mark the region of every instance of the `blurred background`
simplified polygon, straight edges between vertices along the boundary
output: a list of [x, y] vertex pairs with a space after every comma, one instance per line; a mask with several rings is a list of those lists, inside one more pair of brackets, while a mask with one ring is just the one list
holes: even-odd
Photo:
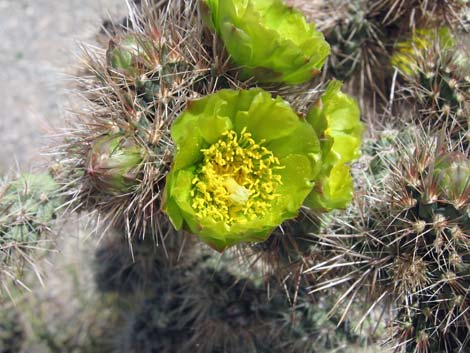
[[3, 174], [12, 168], [26, 170], [38, 162], [44, 147], [48, 140], [47, 135], [55, 134], [54, 130], [63, 126], [64, 113], [67, 106], [66, 90], [70, 75], [74, 73], [80, 53], [80, 42], [93, 43], [103, 20], [111, 18], [118, 18], [126, 14], [126, 0], [0, 0], [0, 105], [0, 172]]

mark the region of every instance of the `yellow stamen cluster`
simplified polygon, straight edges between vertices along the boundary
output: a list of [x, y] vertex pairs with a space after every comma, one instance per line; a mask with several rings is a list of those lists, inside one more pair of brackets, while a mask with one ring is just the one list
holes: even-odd
[[208, 148], [202, 150], [204, 158], [200, 168], [192, 182], [193, 188], [191, 193], [192, 199], [192, 206], [199, 218], [204, 219], [210, 218], [216, 221], [222, 221], [228, 225], [245, 220], [251, 220], [262, 216], [269, 210], [271, 202], [279, 195], [275, 193], [277, 187], [281, 182], [281, 176], [276, 174], [276, 170], [282, 169], [279, 160], [266, 148], [261, 146], [264, 141], [256, 143], [251, 134], [243, 129], [238, 138], [236, 131], [231, 130], [224, 133], [219, 140]]

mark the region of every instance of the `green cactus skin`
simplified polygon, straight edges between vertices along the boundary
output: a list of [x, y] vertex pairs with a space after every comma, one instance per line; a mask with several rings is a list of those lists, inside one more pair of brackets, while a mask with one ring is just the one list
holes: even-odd
[[[459, 351], [463, 352], [470, 348], [468, 341], [470, 329], [468, 308], [470, 304], [468, 293], [470, 289], [470, 178], [470, 160], [463, 155], [454, 152], [454, 154], [437, 156], [435, 165], [423, 165], [428, 175], [432, 175], [428, 185], [413, 185], [409, 195], [416, 198], [418, 210], [414, 210], [417, 214], [406, 216], [410, 219], [416, 218], [414, 225], [416, 232], [421, 232], [424, 242], [415, 253], [424, 260], [417, 266], [417, 260], [410, 261], [419, 272], [414, 274], [416, 283], [425, 279], [422, 292], [414, 294], [415, 302], [411, 309], [404, 307], [398, 312], [396, 334], [406, 339], [413, 338], [406, 345], [406, 352], [441, 352], [445, 353]], [[436, 188], [436, 194], [432, 193], [433, 188]], [[419, 187], [422, 192], [416, 192]]]
[[[348, 12], [338, 21], [337, 25], [326, 31], [325, 35], [332, 48], [332, 54], [329, 64], [329, 70], [337, 79], [347, 81], [355, 75], [359, 73], [361, 69], [361, 65], [375, 67], [380, 64], [379, 60], [388, 55], [385, 46], [386, 39], [385, 26], [380, 25], [379, 19], [374, 17], [367, 1], [353, 1], [347, 5]], [[345, 5], [343, 2], [337, 5]]]

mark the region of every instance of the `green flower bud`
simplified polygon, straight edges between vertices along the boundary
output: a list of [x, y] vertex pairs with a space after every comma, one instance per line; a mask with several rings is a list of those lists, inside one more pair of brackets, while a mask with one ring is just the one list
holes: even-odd
[[94, 184], [99, 190], [109, 194], [121, 194], [131, 191], [133, 186], [138, 183], [142, 164], [144, 160], [145, 154], [134, 138], [129, 137], [119, 134], [115, 135], [107, 135], [100, 137], [94, 142], [89, 154], [86, 167], [87, 173]]
[[116, 70], [132, 75], [135, 75], [149, 66], [150, 61], [149, 53], [152, 49], [152, 44], [149, 42], [141, 42], [134, 34], [130, 34], [116, 40], [111, 40], [107, 52], [107, 60], [109, 65]]
[[349, 168], [347, 164], [359, 158], [362, 136], [364, 128], [360, 120], [360, 110], [355, 100], [341, 91], [342, 82], [333, 80], [328, 86], [325, 92], [317, 103], [309, 112], [306, 120], [312, 125], [320, 139], [322, 151], [322, 167], [316, 187], [307, 198], [306, 205], [314, 209], [329, 210], [336, 208], [344, 208], [352, 200], [353, 192], [353, 182], [349, 172]]
[[260, 82], [280, 82], [290, 84], [297, 84], [306, 82], [318, 74], [330, 52], [330, 48], [322, 33], [317, 31], [313, 23], [309, 24], [300, 12], [283, 4], [282, 0], [203, 0], [203, 5], [210, 13], [205, 17], [210, 19], [209, 25], [214, 28], [221, 37], [234, 63], [242, 67], [242, 78], [254, 77]]
[[176, 120], [171, 129], [171, 134], [177, 148], [174, 162], [166, 180], [164, 209], [177, 230], [182, 227], [199, 236], [205, 243], [220, 251], [236, 243], [262, 241], [266, 240], [272, 230], [285, 220], [296, 216], [306, 197], [313, 188], [315, 178], [320, 169], [320, 144], [313, 128], [306, 122], [300, 119], [290, 106], [279, 97], [273, 99], [268, 92], [259, 89], [244, 91], [224, 90], [190, 103], [187, 110]]

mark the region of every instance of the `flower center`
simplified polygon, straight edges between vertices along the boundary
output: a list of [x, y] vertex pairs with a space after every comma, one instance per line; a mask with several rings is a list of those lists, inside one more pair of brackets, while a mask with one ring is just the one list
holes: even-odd
[[239, 136], [232, 130], [223, 133], [220, 139], [208, 148], [203, 150], [203, 161], [192, 182], [193, 186], [191, 193], [192, 198], [192, 206], [198, 218], [210, 218], [216, 221], [223, 221], [228, 225], [245, 220], [252, 220], [262, 216], [269, 210], [271, 201], [279, 195], [274, 192], [281, 183], [281, 176], [276, 174], [276, 170], [283, 169], [277, 157], [269, 150], [261, 145], [265, 142], [256, 143], [249, 132], [244, 128]]

